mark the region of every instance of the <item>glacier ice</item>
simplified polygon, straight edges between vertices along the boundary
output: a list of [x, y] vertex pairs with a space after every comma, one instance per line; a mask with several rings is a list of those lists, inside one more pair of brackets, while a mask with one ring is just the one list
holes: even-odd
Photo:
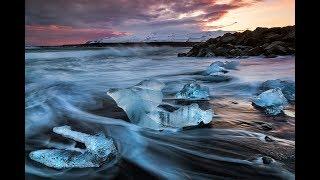
[[192, 104], [188, 106], [184, 106], [175, 111], [170, 113], [168, 112], [160, 112], [159, 115], [159, 120], [160, 118], [162, 124], [166, 126], [178, 128], [189, 126], [194, 126], [198, 125], [202, 122], [205, 124], [209, 123], [212, 119], [213, 114], [211, 109], [207, 110], [202, 110], [200, 109], [198, 104], [192, 103], [194, 104]]
[[195, 100], [204, 99], [208, 99], [210, 95], [209, 92], [209, 88], [205, 86], [201, 87], [199, 84], [195, 83], [191, 83], [184, 85], [184, 86], [181, 91], [176, 94], [176, 98], [181, 99], [188, 99]]
[[118, 89], [111, 89], [106, 93], [115, 100], [118, 106], [124, 110], [132, 123], [135, 124], [152, 128], [153, 129], [159, 129], [160, 125], [154, 121], [150, 120], [149, 114], [157, 109], [157, 107], [162, 101], [163, 96], [161, 91], [165, 85], [161, 82], [156, 80], [145, 80], [130, 88]]
[[219, 73], [225, 73], [229, 72], [222, 66], [225, 64], [221, 63], [223, 62], [218, 61], [214, 62], [209, 66], [205, 72], [205, 74], [210, 75], [210, 74]]
[[207, 76], [197, 77], [197, 80], [200, 80], [210, 82], [216, 82], [216, 83], [228, 81], [232, 79], [232, 77], [228, 75], [226, 75], [222, 73], [214, 73], [212, 74], [211, 74]]
[[86, 148], [85, 150], [75, 148], [69, 149], [46, 149], [33, 151], [28, 155], [31, 159], [38, 162], [50, 167], [58, 169], [69, 168], [78, 168], [95, 167], [99, 167], [103, 163], [107, 161], [111, 161], [117, 155], [117, 150], [112, 139], [110, 138], [106, 138], [104, 134], [100, 133], [96, 135], [91, 135], [71, 130], [71, 126], [62, 126], [53, 128], [54, 132], [63, 136], [63, 137], [70, 138], [74, 140], [85, 144]]
[[272, 115], [276, 115], [281, 113], [284, 108], [288, 103], [286, 98], [284, 96], [280, 88], [274, 88], [276, 89], [271, 89], [261, 93], [261, 94], [254, 98], [253, 99], [253, 104], [258, 107], [262, 108], [265, 110], [266, 114]]
[[218, 61], [216, 61], [214, 62], [209, 66], [205, 72], [205, 74], [209, 75], [219, 73], [226, 73], [228, 72], [227, 69], [233, 70], [238, 68], [237, 67], [240, 63], [240, 61], [228, 61], [224, 62]]
[[240, 65], [240, 61], [226, 61], [223, 65], [223, 66], [225, 69], [229, 69], [233, 70], [237, 69], [237, 66]]
[[262, 91], [266, 91], [267, 90], [276, 88], [280, 88], [286, 99], [290, 102], [294, 102], [295, 100], [295, 83], [292, 81], [286, 81], [278, 79], [274, 79], [276, 80], [268, 80], [262, 83], [259, 89]]
[[162, 82], [154, 80], [146, 80], [130, 88], [120, 89], [111, 89], [106, 93], [110, 96], [116, 101], [117, 105], [123, 109], [126, 113], [131, 122], [139, 126], [157, 130], [161, 130], [168, 127], [171, 128], [181, 128], [185, 126], [192, 125], [196, 125], [200, 122], [207, 123], [211, 121], [213, 116], [212, 110], [201, 110], [197, 104], [193, 104], [186, 106], [181, 107], [175, 111], [171, 112], [165, 111], [158, 106], [162, 103], [163, 96], [161, 91], [164, 86]]

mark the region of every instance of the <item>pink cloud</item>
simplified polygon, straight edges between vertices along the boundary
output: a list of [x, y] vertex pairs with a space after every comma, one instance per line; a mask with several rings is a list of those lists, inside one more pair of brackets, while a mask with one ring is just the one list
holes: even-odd
[[45, 26], [43, 25], [25, 25], [25, 41], [30, 44], [43, 45], [55, 45], [72, 44], [85, 43], [86, 41], [103, 37], [111, 37], [124, 35], [125, 33], [121, 32], [113, 31], [100, 28], [73, 28], [68, 26], [50, 25]]

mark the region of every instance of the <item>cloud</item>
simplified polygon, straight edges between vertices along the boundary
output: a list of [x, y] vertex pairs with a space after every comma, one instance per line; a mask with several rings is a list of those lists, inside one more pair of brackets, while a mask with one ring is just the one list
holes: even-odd
[[69, 26], [60, 26], [56, 25], [42, 26], [34, 26], [26, 25], [25, 30], [26, 44], [47, 45], [55, 45], [72, 44], [76, 44], [86, 42], [87, 40], [100, 38], [101, 37], [113, 37], [120, 36], [125, 34], [124, 32], [120, 32], [110, 31], [105, 29], [91, 28], [73, 28]]
[[[55, 42], [66, 42], [67, 39], [71, 42], [84, 42], [91, 39], [91, 37], [96, 38], [105, 36], [110, 37], [121, 32], [151, 31], [156, 28], [177, 31], [182, 28], [199, 29], [204, 29], [200, 26], [205, 26], [205, 22], [218, 20], [230, 11], [230, 10], [251, 5], [260, 1], [246, 0], [232, 0], [227, 3], [220, 3], [216, 0], [56, 0], [52, 1], [36, 0], [26, 0], [25, 20], [27, 29], [26, 36], [26, 42], [32, 43], [35, 42], [48, 43]], [[202, 13], [193, 17], [187, 16], [197, 11]], [[186, 15], [183, 18], [179, 18], [182, 14]], [[40, 27], [44, 29], [39, 30]]]

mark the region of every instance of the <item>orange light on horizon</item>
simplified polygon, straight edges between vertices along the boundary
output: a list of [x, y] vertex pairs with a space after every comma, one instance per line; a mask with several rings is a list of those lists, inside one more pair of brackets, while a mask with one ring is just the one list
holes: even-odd
[[[272, 0], [266, 0], [248, 7], [244, 7], [237, 9], [231, 10], [221, 18], [219, 20], [203, 24], [202, 29], [205, 30], [217, 30], [216, 26], [217, 27], [221, 26], [223, 27], [218, 29], [229, 31], [234, 31], [245, 30], [247, 29], [252, 30], [258, 27], [277, 27], [291, 25], [295, 24], [295, 0], [280, 0], [276, 1]], [[229, 26], [228, 24], [234, 24]]]

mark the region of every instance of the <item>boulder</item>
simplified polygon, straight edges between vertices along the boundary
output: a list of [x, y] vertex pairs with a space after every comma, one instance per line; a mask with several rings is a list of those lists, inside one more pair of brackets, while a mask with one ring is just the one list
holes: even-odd
[[228, 55], [229, 49], [225, 47], [218, 47], [219, 48], [215, 48], [213, 51], [214, 54], [218, 56], [224, 56]]
[[263, 164], [270, 164], [274, 161], [273, 160], [271, 157], [265, 156], [261, 158], [263, 159], [262, 160]]
[[236, 39], [236, 36], [235, 36], [230, 33], [229, 33], [225, 34], [225, 35], [221, 37], [220, 41], [224, 43], [228, 43]]
[[183, 57], [187, 56], [187, 53], [178, 53], [178, 57]]
[[267, 46], [264, 50], [265, 50], [265, 54], [268, 55], [273, 54], [277, 54], [282, 55], [287, 54], [287, 49], [283, 46], [285, 46], [285, 43], [281, 41], [275, 41], [273, 42]]
[[257, 56], [261, 55], [264, 51], [265, 50], [261, 47], [263, 46], [256, 46], [258, 47], [251, 48], [247, 53], [247, 55], [252, 56]]
[[[242, 33], [238, 32], [231, 34], [232, 33], [227, 33], [220, 37], [214, 38], [210, 38], [208, 41], [197, 44], [186, 54], [186, 56], [201, 57], [223, 56], [227, 57], [246, 56], [253, 56], [264, 55], [269, 58], [274, 57], [278, 55], [286, 55], [295, 54], [295, 26], [286, 26], [288, 27], [263, 28], [259, 27], [252, 31], [247, 30]], [[179, 57], [183, 56], [185, 54], [180, 54]]]

